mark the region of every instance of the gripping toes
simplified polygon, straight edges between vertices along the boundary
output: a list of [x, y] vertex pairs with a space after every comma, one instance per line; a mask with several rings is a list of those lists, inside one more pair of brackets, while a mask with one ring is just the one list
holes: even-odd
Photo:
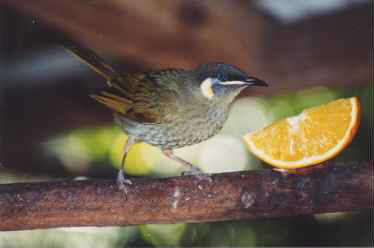
[[128, 191], [128, 186], [132, 184], [131, 180], [126, 178], [126, 177], [123, 170], [121, 169], [118, 174], [117, 179], [117, 185], [120, 191], [124, 192], [126, 195]]

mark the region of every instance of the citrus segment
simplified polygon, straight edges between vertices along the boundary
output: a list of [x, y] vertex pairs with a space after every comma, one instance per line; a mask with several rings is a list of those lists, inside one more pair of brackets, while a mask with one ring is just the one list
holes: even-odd
[[352, 98], [340, 99], [327, 104], [307, 109], [297, 116], [287, 118], [276, 122], [262, 129], [246, 134], [243, 138], [249, 149], [252, 153], [260, 159], [274, 166], [284, 169], [293, 169], [306, 167], [323, 162], [335, 156], [345, 148], [352, 140], [357, 130], [360, 120], [360, 104], [357, 96]]

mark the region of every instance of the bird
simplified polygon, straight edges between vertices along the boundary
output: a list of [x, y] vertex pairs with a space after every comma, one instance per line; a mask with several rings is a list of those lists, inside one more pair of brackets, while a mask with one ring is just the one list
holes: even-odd
[[203, 177], [204, 173], [196, 166], [175, 155], [173, 150], [179, 148], [199, 143], [208, 139], [217, 134], [222, 128], [228, 117], [230, 108], [236, 96], [246, 88], [254, 86], [269, 86], [262, 80], [251, 76], [236, 66], [219, 62], [215, 62], [199, 65], [192, 69], [168, 68], [157, 71], [133, 73], [123, 73], [116, 70], [90, 49], [70, 44], [66, 49], [85, 63], [100, 75], [107, 81], [107, 87], [90, 96], [97, 101], [112, 110], [115, 121], [128, 136], [127, 141], [124, 146], [121, 166], [118, 173], [117, 182], [119, 189], [127, 192], [128, 185], [132, 183], [124, 173], [126, 156], [133, 145], [143, 142], [159, 148], [164, 155], [188, 168], [182, 175], [195, 175]]

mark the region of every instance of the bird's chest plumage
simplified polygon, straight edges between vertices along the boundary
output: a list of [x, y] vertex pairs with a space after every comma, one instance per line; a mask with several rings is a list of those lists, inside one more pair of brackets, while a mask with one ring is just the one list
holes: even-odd
[[136, 123], [123, 118], [125, 117], [117, 116], [116, 118], [124, 131], [138, 139], [152, 145], [157, 146], [163, 149], [172, 148], [178, 148], [199, 143], [213, 136], [219, 132], [227, 118], [228, 112], [228, 106], [213, 106], [203, 110], [195, 111], [190, 111], [180, 116], [175, 122], [160, 124], [146, 124]]

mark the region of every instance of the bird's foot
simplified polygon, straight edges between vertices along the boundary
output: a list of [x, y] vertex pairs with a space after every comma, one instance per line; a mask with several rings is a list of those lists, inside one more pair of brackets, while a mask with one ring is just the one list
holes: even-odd
[[120, 191], [121, 191], [126, 195], [127, 195], [128, 189], [128, 185], [131, 185], [132, 183], [130, 179], [127, 179], [123, 170], [124, 169], [121, 169], [118, 174], [117, 179], [117, 185]]
[[191, 166], [191, 169], [188, 171], [186, 171], [182, 172], [181, 176], [187, 176], [191, 175], [196, 177], [197, 179], [201, 180], [205, 180], [209, 182], [212, 182], [212, 179], [210, 175], [211, 174], [205, 173], [197, 167], [195, 166]]

